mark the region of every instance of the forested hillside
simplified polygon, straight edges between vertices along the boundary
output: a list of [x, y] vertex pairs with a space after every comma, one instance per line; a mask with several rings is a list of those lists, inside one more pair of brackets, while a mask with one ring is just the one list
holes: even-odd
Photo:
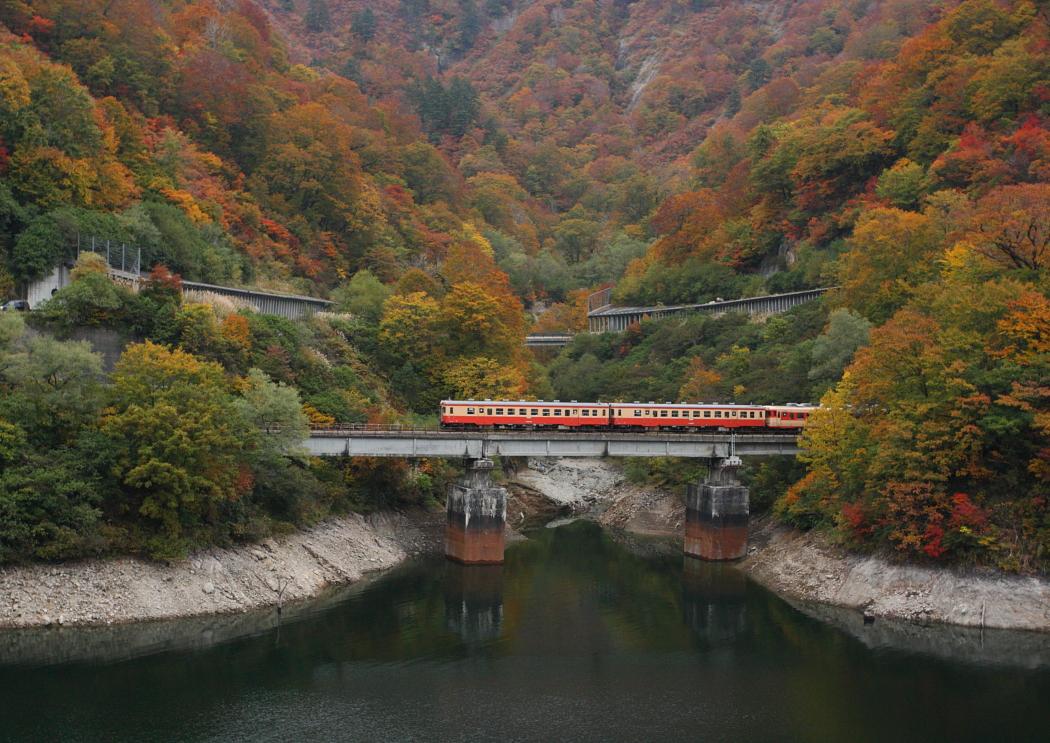
[[[827, 527], [857, 547], [889, 546], [917, 559], [966, 559], [1018, 570], [1045, 569], [1050, 551], [1050, 399], [1050, 284], [1050, 46], [1047, 3], [1027, 0], [732, 2], [728, 0], [230, 0], [0, 0], [0, 291], [42, 275], [86, 235], [137, 245], [147, 265], [163, 264], [144, 296], [117, 295], [91, 266], [39, 316], [54, 329], [94, 323], [194, 355], [175, 364], [217, 363], [232, 405], [262, 384], [285, 383], [315, 420], [376, 421], [429, 413], [442, 395], [772, 401], [823, 399], [824, 408], [807, 435], [806, 476], [778, 499], [777, 512], [798, 525]], [[617, 337], [581, 337], [545, 370], [521, 349], [526, 328], [580, 330], [586, 293], [614, 282], [617, 302], [694, 302], [819, 286], [839, 286], [826, 300], [758, 325], [731, 318], [646, 323]], [[277, 329], [241, 310], [182, 303], [171, 271], [182, 277], [330, 296], [343, 316]], [[41, 404], [23, 376], [34, 343], [12, 327], [0, 380], [30, 402], [2, 404], [0, 422], [12, 427], [3, 488], [33, 469], [33, 447], [59, 445], [36, 429]], [[82, 513], [123, 525], [130, 511], [146, 515], [127, 472], [114, 464], [98, 482], [122, 472], [121, 496], [99, 490]], [[111, 418], [130, 404], [113, 383], [77, 425], [116, 446]], [[229, 470], [212, 482], [217, 503], [233, 502], [260, 488]], [[220, 516], [188, 509], [186, 523]]]

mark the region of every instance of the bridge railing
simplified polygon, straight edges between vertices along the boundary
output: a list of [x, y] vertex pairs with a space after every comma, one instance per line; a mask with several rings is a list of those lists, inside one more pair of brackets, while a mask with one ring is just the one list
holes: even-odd
[[426, 426], [407, 424], [373, 424], [351, 423], [336, 423], [336, 424], [320, 426], [311, 425], [310, 432], [368, 432], [391, 433], [430, 433], [447, 431], [438, 425]]

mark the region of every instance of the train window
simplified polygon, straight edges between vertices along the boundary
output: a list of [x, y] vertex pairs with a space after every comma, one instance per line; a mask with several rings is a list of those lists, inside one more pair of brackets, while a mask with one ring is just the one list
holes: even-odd
[[561, 414], [561, 409], [554, 409], [554, 415], [556, 416], [560, 416]]
[[660, 413], [660, 417], [667, 417], [668, 415], [668, 411], [666, 410], [661, 410]]
[[679, 417], [679, 411], [675, 410], [671, 411], [671, 417]]
[[474, 412], [474, 408], [470, 407], [468, 407], [467, 410], [467, 414], [469, 415], [473, 415], [475, 411]]
[[543, 409], [542, 414], [544, 416], [549, 416], [550, 414], [550, 409]]
[[538, 415], [538, 409], [531, 409], [531, 415], [534, 416]]
[[636, 409], [632, 412], [635, 417], [641, 417], [643, 411]]
[[714, 417], [717, 418], [721, 418], [722, 416], [722, 411], [718, 410], [714, 411]]
[[503, 410], [502, 408], [499, 408], [495, 409], [495, 415], [503, 416]]
[[518, 412], [519, 415], [526, 415], [526, 409], [522, 408], [520, 408]]

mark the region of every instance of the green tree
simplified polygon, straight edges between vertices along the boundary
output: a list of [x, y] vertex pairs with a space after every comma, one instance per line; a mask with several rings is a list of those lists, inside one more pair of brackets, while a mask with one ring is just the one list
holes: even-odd
[[183, 351], [170, 349], [148, 342], [128, 346], [114, 370], [110, 409], [102, 420], [102, 429], [114, 452], [113, 473], [123, 491], [118, 510], [146, 531], [146, 548], [153, 557], [169, 558], [183, 555], [193, 544], [211, 540], [201, 534], [220, 524], [224, 507], [239, 499], [251, 484], [242, 477], [241, 460], [246, 427], [229, 391], [222, 368], [218, 364], [202, 361]]
[[383, 307], [385, 302], [393, 292], [381, 282], [368, 269], [362, 269], [354, 274], [350, 281], [336, 289], [333, 295], [338, 310], [348, 312], [372, 324], [378, 324], [383, 313]]
[[331, 20], [328, 5], [326, 0], [309, 0], [308, 9], [305, 18], [306, 29], [312, 33], [318, 33], [326, 31], [330, 29]]
[[35, 445], [55, 447], [67, 444], [75, 438], [82, 427], [94, 421], [101, 405], [101, 357], [85, 342], [59, 341], [46, 335], [23, 340], [23, 349], [0, 359], [0, 374], [8, 386], [8, 392], [0, 401], [0, 413], [21, 425]]
[[915, 209], [928, 185], [925, 171], [921, 165], [906, 158], [903, 158], [881, 174], [876, 187], [876, 194], [881, 198], [888, 199], [893, 206], [903, 209]]
[[365, 42], [372, 40], [374, 38], [377, 28], [377, 23], [375, 15], [370, 6], [365, 8], [352, 14], [351, 19], [353, 33]]
[[301, 404], [298, 391], [289, 385], [274, 382], [261, 370], [253, 368], [248, 373], [245, 387], [235, 405], [249, 429], [251, 440], [255, 442], [255, 455], [258, 459], [271, 460], [290, 455], [299, 455], [304, 452], [303, 444], [309, 434], [309, 423]]
[[846, 309], [839, 308], [830, 314], [827, 328], [814, 342], [811, 353], [812, 364], [808, 374], [809, 379], [829, 384], [838, 380], [858, 349], [867, 344], [872, 324], [864, 318]]

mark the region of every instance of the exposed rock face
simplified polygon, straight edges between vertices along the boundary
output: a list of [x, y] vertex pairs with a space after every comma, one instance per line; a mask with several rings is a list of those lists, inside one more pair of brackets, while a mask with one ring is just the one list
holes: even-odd
[[895, 563], [882, 556], [851, 554], [831, 544], [821, 534], [800, 532], [776, 525], [767, 519], [753, 525], [751, 553], [741, 567], [754, 579], [778, 593], [794, 599], [854, 609], [869, 618], [882, 617], [923, 624], [945, 623], [969, 627], [1050, 631], [1050, 581], [1032, 577], [1008, 576], [991, 571], [983, 572]]
[[596, 503], [610, 500], [624, 481], [622, 472], [609, 461], [600, 459], [568, 458], [564, 459], [529, 459], [529, 468], [516, 474], [515, 481], [541, 494], [558, 506], [567, 507], [578, 514]]
[[329, 586], [353, 582], [369, 572], [392, 567], [413, 553], [437, 549], [439, 516], [433, 516], [434, 524], [420, 524], [420, 519], [388, 514], [371, 517], [352, 515], [328, 521], [306, 531], [238, 548], [206, 550], [174, 565], [165, 565], [132, 558], [91, 560], [59, 565], [40, 565], [0, 568], [0, 627], [24, 627], [46, 625], [102, 624], [236, 612], [288, 603], [314, 596]]

